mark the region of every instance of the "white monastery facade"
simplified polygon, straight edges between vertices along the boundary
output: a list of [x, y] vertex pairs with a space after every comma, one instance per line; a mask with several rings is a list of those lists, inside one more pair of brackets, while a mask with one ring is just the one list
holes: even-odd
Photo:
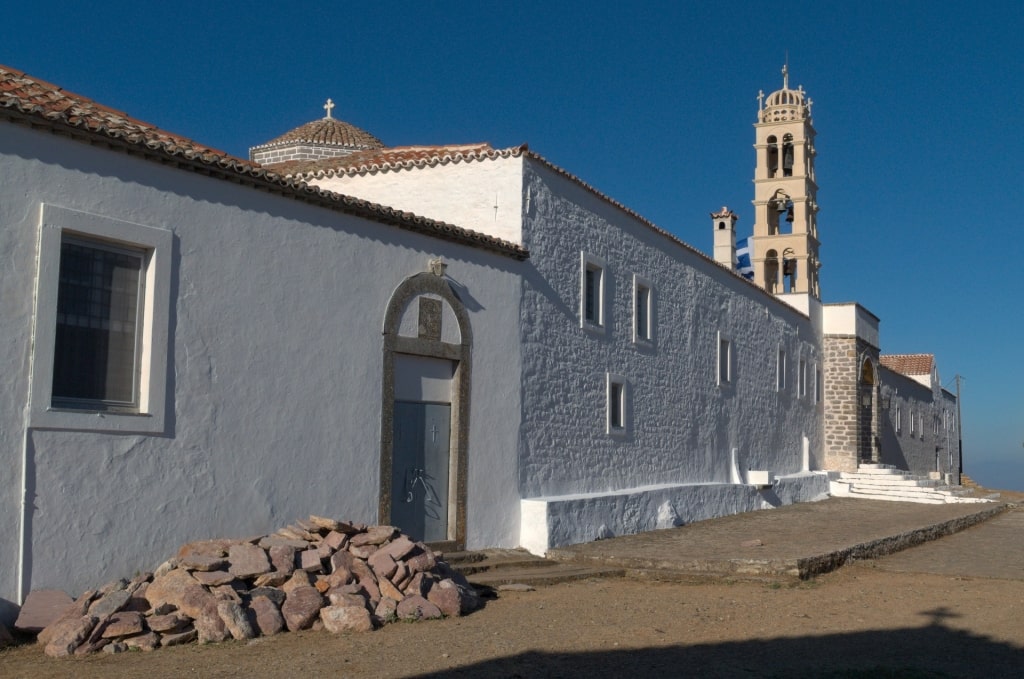
[[919, 473], [959, 471], [954, 399], [939, 386], [933, 360], [881, 356], [877, 319], [861, 306], [821, 304], [810, 101], [787, 84], [762, 104], [756, 129], [754, 283], [734, 273], [735, 221], [727, 208], [712, 215], [715, 258], [708, 257], [528, 149], [479, 145], [389, 148], [369, 133], [327, 115], [252, 150], [253, 162], [237, 159], [116, 112], [12, 69], [0, 67], [0, 249], [0, 356], [8, 386], [0, 395], [0, 507], [11, 520], [0, 525], [0, 621], [8, 621], [29, 589], [56, 587], [75, 593], [94, 583], [152, 567], [183, 541], [260, 533], [311, 513], [397, 525], [419, 538], [448, 547], [524, 547], [541, 554], [549, 547], [828, 496], [830, 472], [855, 469], [860, 461], [890, 462]]

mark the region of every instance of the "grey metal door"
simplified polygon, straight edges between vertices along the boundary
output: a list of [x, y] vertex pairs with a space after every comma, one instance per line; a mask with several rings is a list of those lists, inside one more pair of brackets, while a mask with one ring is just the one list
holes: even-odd
[[396, 401], [394, 408], [394, 430], [393, 445], [391, 523], [415, 539], [431, 542], [448, 540], [448, 486], [450, 463], [450, 438], [451, 404]]

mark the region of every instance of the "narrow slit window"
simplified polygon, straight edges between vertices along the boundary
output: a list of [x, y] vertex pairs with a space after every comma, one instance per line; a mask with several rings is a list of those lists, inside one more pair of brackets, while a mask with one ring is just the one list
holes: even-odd
[[732, 378], [732, 371], [731, 342], [726, 338], [720, 337], [718, 351], [718, 380], [720, 385], [730, 385]]
[[628, 428], [627, 416], [628, 410], [626, 379], [618, 375], [608, 374], [607, 379], [606, 395], [607, 399], [606, 412], [607, 433], [613, 435], [624, 435]]
[[648, 344], [654, 342], [655, 313], [654, 302], [654, 290], [650, 282], [634, 274], [633, 281], [634, 292], [633, 307], [633, 342]]
[[600, 332], [604, 332], [605, 320], [605, 304], [606, 268], [603, 261], [595, 257], [582, 253], [580, 315], [581, 327]]

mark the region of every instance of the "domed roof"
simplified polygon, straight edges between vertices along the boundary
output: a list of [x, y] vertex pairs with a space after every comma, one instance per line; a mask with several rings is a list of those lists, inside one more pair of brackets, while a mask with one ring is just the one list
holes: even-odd
[[301, 143], [341, 146], [360, 150], [384, 148], [383, 142], [368, 132], [349, 123], [329, 117], [309, 122], [259, 146], [264, 147], [284, 144]]
[[329, 98], [324, 106], [327, 115], [323, 118], [309, 122], [263, 144], [250, 148], [250, 159], [262, 165], [270, 165], [288, 161], [301, 160], [316, 160], [331, 157], [341, 157], [360, 151], [373, 150], [385, 148], [380, 140], [368, 132], [349, 123], [332, 118], [331, 111], [335, 105]]
[[773, 92], [764, 99], [764, 104], [759, 113], [760, 122], [778, 122], [792, 120], [801, 120], [809, 117], [811, 102], [801, 86], [795, 90], [789, 89], [788, 74], [788, 67], [784, 65], [782, 72], [784, 81], [782, 89]]

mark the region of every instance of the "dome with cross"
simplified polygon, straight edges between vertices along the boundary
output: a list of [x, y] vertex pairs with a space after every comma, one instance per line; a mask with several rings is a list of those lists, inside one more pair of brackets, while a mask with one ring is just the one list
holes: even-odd
[[335, 105], [330, 98], [323, 107], [326, 112], [324, 117], [307, 123], [267, 142], [250, 149], [250, 160], [263, 165], [271, 165], [282, 162], [296, 160], [317, 160], [325, 158], [344, 156], [359, 151], [384, 148], [384, 144], [377, 138], [368, 132], [349, 123], [333, 118], [332, 111]]
[[765, 97], [762, 91], [759, 95], [759, 99], [762, 103], [759, 114], [760, 122], [779, 122], [789, 120], [800, 120], [810, 117], [810, 107], [812, 103], [800, 85], [795, 91], [789, 87], [789, 79], [788, 66], [784, 66], [782, 70], [783, 78], [783, 87]]

